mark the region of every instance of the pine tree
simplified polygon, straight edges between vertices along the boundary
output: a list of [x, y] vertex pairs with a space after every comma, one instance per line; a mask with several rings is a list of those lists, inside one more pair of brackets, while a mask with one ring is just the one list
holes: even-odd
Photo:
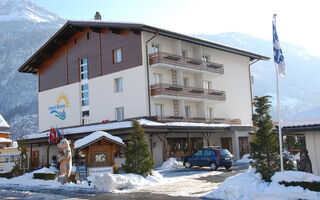
[[[271, 181], [271, 177], [275, 172], [280, 170], [279, 144], [277, 132], [273, 128], [273, 124], [271, 118], [269, 114], [271, 106], [271, 102], [269, 100], [270, 96], [264, 96], [260, 97], [255, 97], [254, 101], [255, 113], [252, 117], [253, 123], [256, 128], [255, 135], [253, 136], [253, 140], [250, 144], [251, 152], [251, 157], [256, 161], [252, 165], [256, 170], [256, 172], [261, 173], [264, 180], [267, 181]], [[285, 156], [284, 161], [286, 169], [292, 169], [292, 163]]]
[[132, 173], [139, 174], [145, 176], [152, 173], [151, 172], [151, 171], [154, 167], [154, 161], [149, 150], [149, 147], [147, 141], [146, 142], [144, 131], [142, 127], [138, 122], [138, 121], [134, 119], [132, 123], [133, 125], [133, 131], [130, 137], [130, 142], [127, 149], [126, 154], [126, 160], [124, 166], [123, 164], [123, 169], [124, 169], [126, 173]]
[[[23, 175], [25, 173], [25, 169], [23, 168], [27, 168], [28, 164], [28, 158], [26, 150], [25, 141], [23, 140], [18, 140], [18, 149], [20, 152], [20, 161], [15, 163], [15, 165], [12, 170], [11, 172], [12, 176], [16, 176]], [[24, 167], [22, 168], [24, 169], [20, 169], [20, 166]]]

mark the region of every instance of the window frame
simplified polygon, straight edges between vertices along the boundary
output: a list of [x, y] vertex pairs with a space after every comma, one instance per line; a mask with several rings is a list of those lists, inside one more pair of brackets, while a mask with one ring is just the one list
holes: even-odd
[[[164, 116], [164, 104], [161, 104], [155, 103], [155, 114], [157, 117], [161, 117], [160, 118]], [[158, 106], [160, 108], [161, 112], [161, 113], [159, 116], [158, 110]]]
[[[162, 82], [162, 74], [160, 73], [153, 73], [153, 80], [154, 84], [161, 84]], [[159, 80], [159, 82], [156, 82], [156, 76], [158, 76]]]
[[[159, 53], [160, 51], [160, 46], [162, 46], [158, 43], [152, 43], [151, 46], [151, 53]], [[154, 50], [157, 49], [157, 51]]]
[[[115, 110], [115, 120], [118, 121], [123, 121], [124, 119], [124, 107], [116, 107]], [[120, 109], [121, 112], [119, 112]], [[121, 115], [118, 114], [121, 113]]]
[[183, 79], [184, 87], [185, 87], [189, 88], [190, 86], [190, 78], [186, 77], [183, 77]]
[[[115, 49], [112, 51], [113, 57], [113, 64], [118, 64], [123, 62], [123, 51], [122, 47]], [[118, 56], [117, 52], [120, 51], [120, 61], [118, 61], [118, 58], [117, 60]]]
[[191, 106], [187, 105], [188, 106], [184, 106], [184, 109], [185, 113], [184, 111], [185, 118], [191, 118]]
[[[115, 78], [114, 81], [114, 92], [117, 93], [122, 92], [124, 91], [123, 86], [123, 77], [118, 77], [120, 78]], [[122, 87], [119, 87], [120, 86]]]

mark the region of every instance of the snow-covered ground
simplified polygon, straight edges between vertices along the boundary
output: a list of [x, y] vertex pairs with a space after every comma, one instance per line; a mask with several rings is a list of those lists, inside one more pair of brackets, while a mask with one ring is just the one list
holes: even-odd
[[231, 200], [253, 200], [257, 199], [280, 200], [294, 200], [298, 199], [319, 200], [320, 198], [320, 192], [316, 192], [305, 189], [305, 190], [301, 187], [296, 186], [296, 187], [291, 186], [289, 187], [279, 184], [279, 182], [284, 181], [320, 181], [320, 177], [312, 174], [301, 172], [293, 171], [277, 172], [272, 178], [272, 183], [263, 182], [261, 175], [262, 174], [256, 173], [254, 169], [250, 168], [247, 172], [235, 175], [235, 176], [227, 178], [221, 185], [219, 188], [206, 195], [205, 197], [210, 198], [216, 199]]

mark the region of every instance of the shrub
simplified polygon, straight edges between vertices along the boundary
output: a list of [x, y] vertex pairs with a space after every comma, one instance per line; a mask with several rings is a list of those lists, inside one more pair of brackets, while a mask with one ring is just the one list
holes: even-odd
[[5, 178], [9, 179], [13, 177], [12, 173], [10, 172], [8, 173], [0, 173], [0, 177], [3, 178]]
[[56, 179], [58, 176], [58, 174], [54, 173], [34, 173], [33, 176], [33, 178], [37, 179], [52, 180]]
[[311, 191], [313, 191], [320, 192], [320, 182], [289, 182], [281, 181], [283, 182], [279, 182], [279, 184], [282, 184], [286, 186], [286, 187], [291, 186], [299, 186], [305, 189], [307, 189]]

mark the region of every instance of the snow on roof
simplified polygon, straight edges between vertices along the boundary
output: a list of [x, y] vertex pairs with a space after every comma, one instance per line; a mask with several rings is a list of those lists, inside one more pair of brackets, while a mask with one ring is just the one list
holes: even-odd
[[7, 129], [10, 128], [10, 127], [1, 114], [0, 115], [0, 129], [3, 128]]
[[319, 125], [320, 123], [320, 107], [317, 107], [312, 109], [303, 111], [289, 116], [283, 120], [283, 124], [282, 125], [283, 127], [302, 126]]
[[76, 140], [74, 146], [75, 149], [77, 149], [85, 146], [101, 138], [105, 138], [109, 140], [113, 141], [120, 144], [125, 145], [121, 138], [116, 136], [114, 136], [110, 134], [103, 131], [96, 131], [85, 137], [81, 139]]
[[[77, 127], [75, 128], [69, 128], [63, 129], [64, 134], [67, 135], [73, 134], [90, 132], [99, 131], [104, 131], [117, 129], [126, 128], [131, 128], [132, 126], [132, 122], [130, 121], [127, 121], [123, 122], [117, 122], [106, 124], [93, 125]], [[163, 127], [167, 126], [186, 127], [208, 127], [212, 128], [217, 127], [230, 127], [230, 125], [228, 124], [216, 124], [212, 123], [208, 124], [204, 123], [186, 122], [170, 122], [164, 123], [156, 122], [144, 119], [141, 119], [137, 121], [143, 126], [163, 126]], [[40, 138], [49, 137], [50, 131], [46, 131], [46, 132], [34, 134], [26, 135], [22, 138], [25, 139], [33, 139]]]
[[0, 143], [10, 143], [13, 141], [10, 139], [0, 137]]

